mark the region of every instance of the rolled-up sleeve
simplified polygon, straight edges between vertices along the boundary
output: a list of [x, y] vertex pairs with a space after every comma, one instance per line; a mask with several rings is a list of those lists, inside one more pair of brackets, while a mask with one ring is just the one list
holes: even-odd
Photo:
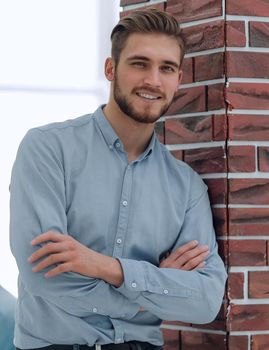
[[[190, 197], [188, 208], [185, 214], [184, 222], [177, 240], [173, 248], [173, 250], [192, 240], [196, 240], [201, 244], [207, 244], [210, 250], [210, 253], [206, 260], [206, 266], [197, 270], [187, 271], [171, 268], [161, 268], [145, 261], [137, 261], [123, 258], [119, 258], [124, 274], [124, 283], [117, 290], [132, 301], [138, 303], [144, 308], [162, 319], [169, 320], [177, 320], [192, 323], [207, 323], [212, 321], [216, 316], [222, 303], [226, 278], [227, 277], [224, 265], [218, 253], [218, 248], [212, 221], [212, 215], [207, 193], [206, 187], [203, 183], [199, 195], [194, 195]], [[191, 186], [195, 192], [195, 182], [200, 180], [196, 174], [192, 176], [194, 182]]]
[[21, 280], [24, 286], [32, 295], [41, 297], [69, 313], [79, 317], [85, 317], [93, 312], [112, 317], [119, 317], [131, 318], [138, 312], [139, 305], [131, 302], [124, 295], [119, 293], [104, 281], [80, 275], [72, 272], [64, 273], [53, 278], [44, 278], [44, 271], [37, 273], [32, 272], [32, 265], [27, 262], [27, 258], [37, 249], [29, 244], [33, 238], [40, 234], [49, 230], [53, 230], [68, 235], [67, 228], [64, 164], [60, 149], [58, 150], [53, 140], [49, 139], [48, 135], [37, 129], [33, 129], [27, 133], [20, 145], [12, 172], [10, 190], [10, 233], [11, 249], [17, 263]]

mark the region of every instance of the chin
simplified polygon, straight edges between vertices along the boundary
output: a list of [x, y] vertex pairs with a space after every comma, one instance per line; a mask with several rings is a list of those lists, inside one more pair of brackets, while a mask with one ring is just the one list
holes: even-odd
[[161, 116], [159, 113], [154, 114], [137, 113], [129, 115], [130, 118], [138, 122], [146, 124], [151, 124], [156, 122]]

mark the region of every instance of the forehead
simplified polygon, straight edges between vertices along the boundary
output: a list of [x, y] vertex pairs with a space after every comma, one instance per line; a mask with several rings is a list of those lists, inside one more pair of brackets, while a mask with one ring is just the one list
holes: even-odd
[[133, 56], [141, 56], [146, 57], [150, 60], [167, 61], [171, 61], [180, 62], [180, 48], [176, 38], [164, 34], [152, 33], [148, 34], [138, 33], [134, 33], [129, 36], [121, 53], [121, 59], [125, 60]]

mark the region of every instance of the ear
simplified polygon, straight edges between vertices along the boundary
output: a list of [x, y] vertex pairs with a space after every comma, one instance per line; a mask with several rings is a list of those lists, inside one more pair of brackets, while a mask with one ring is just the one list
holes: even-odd
[[107, 80], [112, 81], [114, 80], [115, 67], [113, 66], [115, 66], [114, 61], [111, 57], [108, 57], [105, 62], [105, 68], [104, 66], [105, 71], [105, 75], [107, 79]]

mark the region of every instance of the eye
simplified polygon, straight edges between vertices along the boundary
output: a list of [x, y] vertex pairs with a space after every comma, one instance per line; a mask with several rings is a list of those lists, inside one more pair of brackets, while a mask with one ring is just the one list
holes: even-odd
[[165, 66], [161, 67], [161, 70], [164, 72], [170, 73], [175, 72], [175, 69], [171, 66]]
[[144, 62], [138, 61], [134, 61], [136, 62], [132, 62], [132, 66], [139, 68], [143, 68], [147, 66], [146, 65]]

